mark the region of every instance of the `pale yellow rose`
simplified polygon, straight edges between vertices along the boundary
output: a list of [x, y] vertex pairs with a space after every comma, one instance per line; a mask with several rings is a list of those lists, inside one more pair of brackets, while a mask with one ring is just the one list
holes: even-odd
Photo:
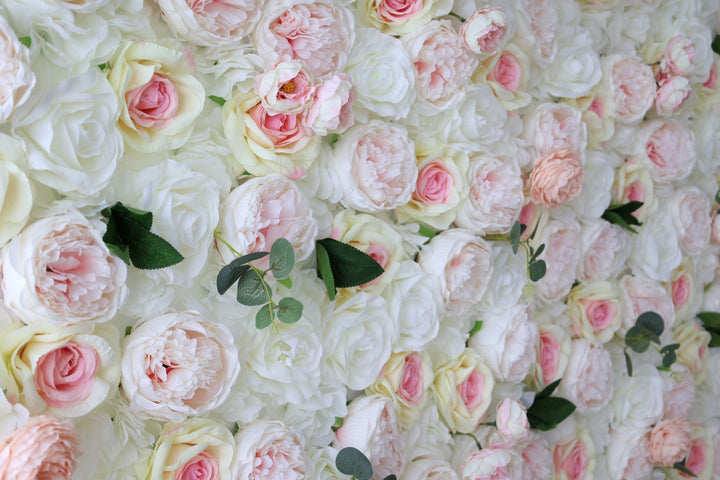
[[0, 133], [0, 247], [20, 231], [27, 221], [33, 204], [33, 196], [30, 184], [26, 174], [17, 166], [20, 161], [24, 162], [26, 155], [20, 142], [16, 139], [7, 135]]

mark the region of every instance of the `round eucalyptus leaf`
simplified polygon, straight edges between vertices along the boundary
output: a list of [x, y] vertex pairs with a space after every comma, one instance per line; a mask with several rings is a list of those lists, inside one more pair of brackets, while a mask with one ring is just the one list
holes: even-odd
[[290, 242], [284, 238], [278, 238], [273, 244], [271, 248], [269, 263], [270, 269], [274, 277], [279, 280], [282, 280], [288, 277], [295, 263], [295, 255], [294, 250]]
[[290, 297], [286, 297], [279, 300], [278, 307], [277, 316], [280, 321], [288, 324], [297, 322], [301, 318], [303, 310], [303, 304], [299, 301]]
[[272, 319], [270, 306], [269, 303], [263, 306], [257, 313], [255, 319], [256, 328], [263, 329], [267, 327], [272, 323]]
[[339, 451], [336, 457], [336, 468], [342, 473], [353, 476], [358, 480], [369, 480], [372, 475], [372, 465], [366, 456], [359, 450], [353, 447], [345, 447]]

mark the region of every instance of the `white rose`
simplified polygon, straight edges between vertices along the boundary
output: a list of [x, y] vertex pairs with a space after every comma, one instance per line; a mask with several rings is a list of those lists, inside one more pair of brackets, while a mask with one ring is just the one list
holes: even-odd
[[606, 451], [607, 466], [608, 472], [612, 480], [639, 480], [647, 477], [653, 467], [650, 462], [648, 432], [645, 428], [624, 428], [618, 429], [614, 429], [611, 435], [611, 439]]
[[0, 437], [6, 437], [12, 434], [17, 429], [24, 425], [29, 418], [29, 413], [26, 407], [20, 403], [11, 403], [7, 398], [5, 392], [0, 392]]
[[352, 446], [363, 452], [371, 462], [373, 469], [373, 480], [383, 480], [387, 475], [401, 473], [405, 464], [404, 453], [404, 446], [399, 423], [390, 399], [380, 395], [358, 397], [348, 405], [348, 412], [343, 421], [343, 426], [336, 430], [333, 446], [339, 449]]
[[292, 429], [277, 421], [255, 421], [243, 426], [235, 435], [235, 453], [233, 461], [232, 476], [233, 480], [248, 480], [258, 478], [271, 478], [279, 480], [302, 480], [312, 475], [312, 466], [305, 451], [301, 437]]
[[327, 349], [327, 360], [338, 379], [353, 390], [363, 390], [375, 381], [390, 356], [393, 339], [398, 333], [387, 313], [388, 306], [386, 301], [381, 297], [363, 292], [359, 292], [336, 309], [324, 324], [323, 341]]
[[490, 282], [493, 271], [491, 247], [483, 239], [464, 229], [447, 229], [431, 239], [421, 250], [418, 259], [418, 264], [427, 272], [435, 275], [440, 281], [440, 292], [444, 301], [446, 313], [451, 316], [463, 316], [468, 313], [473, 306], [480, 302]]
[[415, 77], [414, 68], [407, 52], [399, 40], [376, 29], [358, 29], [358, 37], [351, 53], [346, 71], [352, 78], [357, 95], [355, 105], [358, 120], [367, 120], [369, 112], [395, 120], [406, 117], [416, 96]]
[[424, 272], [417, 263], [412, 260], [408, 260], [400, 263], [398, 271], [389, 286], [383, 293], [389, 304], [388, 312], [397, 325], [399, 336], [393, 347], [393, 351], [421, 351], [426, 349], [428, 345], [438, 334], [440, 323], [444, 313], [444, 305], [441, 293], [441, 284], [437, 277], [431, 273]]
[[585, 339], [575, 339], [573, 343], [573, 347], [563, 379], [558, 389], [558, 393], [573, 402], [576, 406], [579, 412], [596, 411], [608, 404], [613, 394], [614, 373], [610, 353], [598, 342]]
[[622, 269], [629, 253], [627, 247], [629, 243], [628, 234], [620, 227], [601, 219], [597, 218], [582, 225], [581, 235], [582, 249], [582, 256], [578, 266], [578, 278], [581, 282], [585, 282], [610, 279]]
[[611, 189], [615, 177], [615, 173], [605, 154], [594, 150], [588, 150], [586, 153], [586, 160], [584, 166], [584, 178], [579, 195], [564, 204], [573, 209], [581, 219], [586, 219], [599, 218], [610, 205], [611, 201]]
[[493, 242], [491, 246], [493, 263], [492, 272], [487, 279], [487, 289], [482, 301], [490, 310], [500, 308], [508, 308], [517, 303], [522, 295], [523, 288], [528, 284], [527, 267], [527, 260], [525, 255], [520, 252], [514, 254], [510, 245], [505, 242]]
[[3, 86], [3, 90], [0, 94], [0, 123], [9, 119], [16, 108], [26, 101], [35, 83], [35, 76], [30, 67], [28, 49], [18, 41], [15, 33], [4, 18], [0, 16], [0, 62], [3, 66], [0, 72], [0, 82]]
[[481, 329], [472, 335], [468, 341], [468, 345], [477, 351], [479, 356], [490, 369], [496, 379], [500, 381], [519, 382], [526, 376], [535, 360], [535, 347], [538, 337], [537, 325], [530, 320], [527, 306], [521, 303], [506, 310], [487, 312], [481, 315], [480, 319], [483, 323]]
[[587, 145], [587, 130], [585, 125], [582, 121], [582, 112], [564, 103], [542, 103], [536, 107], [532, 114], [525, 118], [523, 136], [536, 149], [538, 156], [544, 156], [553, 151], [562, 148], [569, 148], [579, 154], [583, 153]]
[[13, 117], [13, 132], [24, 142], [28, 155], [28, 162], [33, 178], [72, 198], [84, 197], [94, 195], [107, 185], [123, 152], [122, 136], [115, 125], [119, 114], [118, 101], [109, 83], [96, 68], [84, 74], [61, 82], [34, 105], [27, 104]]
[[171, 313], [146, 320], [134, 326], [130, 334], [123, 340], [122, 369], [122, 388], [134, 411], [141, 417], [179, 422], [190, 416], [203, 414], [212, 410], [225, 400], [240, 371], [237, 348], [232, 342], [232, 336], [226, 327], [207, 320], [195, 311]]
[[638, 234], [633, 236], [632, 250], [627, 262], [637, 276], [641, 274], [651, 279], [663, 282], [668, 281], [673, 270], [680, 265], [682, 258], [682, 253], [679, 247], [677, 232], [673, 224], [672, 219], [663, 209], [657, 209], [638, 230]]
[[336, 172], [343, 189], [342, 203], [347, 207], [366, 212], [374, 212], [380, 210], [388, 210], [405, 204], [409, 201], [414, 190], [418, 174], [416, 163], [414, 142], [409, 138], [406, 129], [398, 124], [373, 120], [366, 124], [358, 125], [345, 132], [334, 148], [334, 160], [330, 165]]
[[[220, 218], [217, 228], [218, 232], [231, 247], [241, 254], [262, 251], [269, 251], [273, 243], [279, 238], [286, 238], [294, 247], [297, 262], [309, 257], [315, 247], [314, 242], [318, 232], [318, 226], [308, 200], [294, 182], [281, 175], [270, 175], [251, 178], [233, 190], [220, 206]], [[226, 245], [220, 242], [217, 248], [227, 264], [234, 257]]]
[[711, 199], [696, 187], [688, 186], [675, 190], [669, 200], [668, 209], [678, 234], [679, 245], [685, 254], [691, 256], [698, 256], [710, 241], [712, 204]]
[[485, 479], [495, 479], [508, 480], [512, 479], [509, 468], [514, 456], [513, 450], [503, 445], [498, 444], [483, 449], [467, 457], [459, 468], [460, 473], [462, 480]]
[[194, 8], [185, 0], [158, 0], [157, 2], [162, 12], [162, 17], [168, 25], [175, 33], [194, 45], [207, 46], [213, 46], [237, 42], [251, 32], [260, 14], [260, 4], [254, 0], [233, 0], [226, 2], [212, 2], [208, 4], [192, 4]]
[[398, 477], [401, 480], [458, 480], [458, 475], [449, 463], [444, 460], [436, 458], [421, 458], [412, 461], [406, 466], [402, 475]]
[[611, 403], [614, 414], [613, 428], [633, 428], [638, 429], [650, 427], [661, 419], [663, 411], [663, 402], [664, 382], [655, 366], [647, 363], [634, 365], [632, 377], [623, 369], [616, 376], [613, 396]]
[[504, 234], [509, 232], [512, 225], [519, 215], [524, 201], [522, 176], [518, 164], [512, 156], [501, 160], [490, 156], [473, 158], [468, 174], [470, 181], [470, 187], [467, 200], [457, 214], [455, 224], [480, 235]]
[[24, 172], [18, 167], [18, 163], [25, 164], [26, 155], [20, 141], [7, 135], [0, 133], [0, 247], [6, 243], [23, 228], [27, 221], [33, 205], [33, 195], [30, 183]]
[[125, 286], [126, 266], [120, 259], [111, 254], [102, 239], [102, 232], [97, 230], [76, 210], [67, 214], [43, 218], [29, 225], [6, 246], [2, 254], [2, 289], [4, 304], [28, 324], [44, 322], [59, 326], [87, 322], [106, 322], [111, 320], [126, 298], [127, 290]]
[[592, 88], [600, 81], [602, 74], [599, 56], [592, 46], [592, 40], [588, 31], [583, 28], [567, 26], [563, 28], [563, 37], [553, 61], [540, 75], [540, 86], [552, 96], [567, 98], [577, 98], [589, 94]]

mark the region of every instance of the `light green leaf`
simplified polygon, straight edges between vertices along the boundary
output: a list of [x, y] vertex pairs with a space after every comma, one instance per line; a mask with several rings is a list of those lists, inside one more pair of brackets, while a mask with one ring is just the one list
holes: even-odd
[[256, 328], [263, 329], [271, 325], [272, 321], [272, 314], [271, 309], [269, 303], [263, 306], [256, 314], [255, 321]]
[[291, 272], [295, 262], [295, 254], [291, 243], [286, 238], [278, 238], [273, 244], [271, 248], [269, 261], [270, 269], [274, 277], [279, 280], [286, 279]]
[[281, 299], [278, 305], [277, 315], [278, 319], [284, 323], [288, 323], [289, 324], [297, 322], [302, 316], [303, 308], [303, 304], [299, 301], [290, 297], [286, 297]]
[[25, 47], [30, 48], [32, 41], [31, 42], [31, 37], [28, 36], [18, 37], [18, 41], [25, 46]]
[[213, 95], [209, 95], [208, 98], [215, 103], [222, 107], [224, 106], [227, 101], [223, 98], [218, 96]]
[[[249, 269], [242, 273], [238, 281], [237, 288], [237, 301], [242, 304], [248, 306], [253, 306], [260, 305], [269, 301], [269, 296], [271, 295], [270, 286], [264, 283], [255, 270]], [[264, 287], [267, 287], [267, 294]]]

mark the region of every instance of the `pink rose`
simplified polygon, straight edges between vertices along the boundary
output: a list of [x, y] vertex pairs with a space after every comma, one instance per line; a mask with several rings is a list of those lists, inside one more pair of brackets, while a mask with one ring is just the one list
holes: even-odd
[[657, 92], [654, 103], [658, 115], [666, 117], [672, 115], [680, 111], [689, 97], [692, 91], [692, 87], [687, 78], [680, 76], [673, 76], [664, 80]]
[[521, 86], [523, 72], [521, 64], [515, 56], [508, 51], [503, 51], [498, 60], [487, 76], [488, 82], [495, 82], [499, 84], [507, 91], [514, 92]]
[[178, 107], [178, 96], [172, 81], [162, 74], [155, 73], [149, 82], [125, 93], [125, 99], [130, 117], [135, 124], [144, 128], [161, 129], [165, 128], [174, 120]]
[[301, 2], [284, 1], [266, 5], [266, 12], [254, 31], [254, 42], [262, 59], [268, 64], [274, 63], [280, 60], [296, 60], [302, 63], [316, 79], [322, 80], [328, 78], [344, 69], [350, 49], [354, 41], [354, 18], [349, 10], [332, 2], [305, 0]]
[[218, 462], [214, 457], [203, 451], [194, 457], [175, 472], [174, 478], [177, 480], [217, 480], [219, 477], [219, 466]]
[[497, 446], [485, 448], [467, 457], [459, 468], [462, 480], [512, 480], [510, 463], [513, 459], [509, 449]]
[[652, 179], [659, 183], [666, 183], [686, 178], [691, 172], [696, 160], [695, 142], [692, 132], [682, 125], [672, 120], [654, 120], [645, 124], [639, 134], [639, 139], [638, 143], [640, 150], [638, 157], [649, 169]]
[[584, 223], [582, 230], [582, 258], [578, 266], [578, 280], [584, 283], [608, 279], [622, 269], [627, 258], [628, 236], [623, 229], [602, 219]]
[[670, 39], [666, 47], [664, 55], [660, 62], [660, 67], [663, 71], [673, 75], [686, 76], [695, 69], [695, 50], [693, 42], [688, 38], [677, 35]]
[[70, 342], [43, 355], [37, 362], [35, 369], [34, 383], [39, 394], [47, 404], [53, 407], [64, 408], [76, 405], [86, 399], [93, 389], [95, 375], [100, 365], [100, 360], [96, 351], [91, 346]]
[[351, 77], [343, 73], [339, 73], [326, 80], [316, 89], [314, 101], [306, 113], [305, 120], [306, 125], [318, 135], [326, 135], [330, 133], [342, 133], [353, 125], [354, 119], [352, 108], [354, 100]]
[[521, 453], [523, 461], [522, 474], [521, 478], [524, 480], [541, 480], [548, 479], [552, 476], [553, 460], [549, 447], [545, 439], [540, 435], [531, 431], [529, 440], [523, 448]]
[[[685, 460], [685, 466], [698, 478], [709, 478], [712, 473], [713, 464], [714, 448], [711, 439], [705, 429], [698, 424], [692, 424], [693, 430], [692, 435], [692, 439], [689, 451]], [[680, 473], [681, 478], [694, 478], [689, 475]]]
[[656, 85], [652, 69], [635, 57], [622, 54], [613, 54], [606, 57], [602, 60], [603, 72], [606, 78], [612, 103], [614, 117], [623, 122], [634, 122], [643, 118], [651, 106], [655, 97]]
[[694, 185], [676, 189], [670, 199], [668, 209], [678, 233], [680, 246], [684, 253], [691, 256], [698, 256], [710, 241], [711, 227], [712, 202], [710, 198]]
[[561, 480], [581, 480], [587, 477], [588, 470], [592, 476], [592, 467], [590, 469], [591, 455], [582, 437], [579, 437], [568, 443], [559, 445], [554, 448], [553, 455], [553, 461], [555, 473], [555, 478]]
[[303, 124], [301, 115], [281, 113], [273, 114], [266, 109], [262, 104], [257, 104], [247, 112], [259, 129], [272, 143], [274, 147], [294, 150], [298, 147], [303, 146], [311, 133], [306, 130]]
[[663, 395], [663, 419], [686, 418], [690, 411], [694, 408], [696, 391], [693, 375], [686, 367], [679, 365], [675, 365], [670, 372], [661, 372], [661, 376], [665, 384]]
[[423, 377], [422, 362], [420, 355], [417, 353], [412, 353], [405, 357], [404, 367], [402, 371], [402, 377], [397, 392], [398, 396], [409, 405], [418, 406], [423, 399], [424, 387], [425, 381]]
[[315, 91], [315, 86], [309, 73], [299, 61], [281, 61], [270, 68], [262, 75], [258, 77], [254, 89], [255, 93], [261, 98], [263, 106], [270, 115], [300, 113], [306, 110], [311, 104]]
[[546, 245], [545, 249], [539, 257], [546, 262], [546, 275], [536, 283], [537, 288], [536, 293], [543, 301], [550, 302], [560, 299], [569, 293], [575, 278], [575, 274], [580, 258], [580, 228], [577, 221], [573, 221], [567, 224], [558, 220], [551, 220], [539, 231], [534, 240], [536, 249], [541, 242]]
[[542, 374], [543, 384], [548, 385], [562, 376], [562, 371], [567, 362], [567, 358], [563, 363], [562, 353], [560, 343], [560, 339], [551, 331], [546, 330], [541, 327], [539, 333], [537, 348], [537, 362]]
[[667, 293], [664, 287], [658, 282], [641, 277], [637, 277], [630, 275], [626, 275], [620, 279], [619, 283], [624, 313], [623, 325], [618, 331], [623, 334], [634, 325], [638, 317], [644, 312], [651, 311], [658, 313], [663, 319], [665, 324], [664, 329], [669, 330], [675, 322], [675, 312], [671, 298]]
[[579, 412], [596, 411], [606, 405], [612, 399], [614, 376], [612, 361], [609, 353], [600, 342], [586, 339], [575, 339], [573, 343], [573, 347], [563, 379], [559, 386], [558, 393], [573, 402], [576, 406]]
[[503, 440], [511, 445], [523, 442], [528, 438], [529, 426], [525, 407], [519, 401], [509, 398], [505, 398], [498, 404], [496, 414], [496, 423], [498, 432]]
[[379, 0], [377, 3], [376, 9], [378, 17], [383, 21], [389, 23], [394, 23], [406, 21], [410, 19], [418, 13], [423, 7], [423, 0]]
[[558, 46], [555, 35], [559, 22], [558, 15], [555, 2], [551, 0], [531, 0], [525, 7], [528, 17], [529, 15], [531, 31], [535, 38], [534, 47], [536, 57], [543, 67], [552, 62], [557, 54]]
[[584, 170], [582, 161], [577, 152], [567, 148], [562, 148], [537, 159], [530, 175], [532, 202], [549, 207], [554, 207], [562, 204], [580, 194], [584, 178]]
[[684, 274], [671, 282], [671, 292], [673, 305], [676, 311], [681, 309], [686, 305], [692, 294], [692, 281], [688, 275]]
[[57, 326], [77, 324], [83, 322], [107, 322], [113, 318], [119, 306], [123, 304], [127, 295], [125, 263], [110, 253], [102, 239], [102, 233], [76, 210], [66, 214], [43, 218], [28, 226], [5, 247], [2, 257], [2, 296], [6, 306], [11, 309], [27, 324], [47, 322]]
[[307, 478], [309, 468], [309, 461], [300, 436], [292, 429], [276, 421], [254, 421], [242, 427], [235, 436], [236, 444], [236, 451], [234, 457], [234, 479], [241, 480], [269, 479], [286, 480], [302, 479]]
[[429, 205], [447, 203], [450, 199], [450, 194], [454, 185], [454, 180], [452, 175], [440, 160], [436, 160], [428, 163], [421, 168], [418, 175], [416, 187], [413, 196], [416, 200]]
[[650, 439], [650, 459], [653, 464], [660, 466], [670, 466], [683, 460], [691, 447], [691, 429], [688, 423], [682, 418], [678, 418], [671, 420], [664, 420], [655, 425], [651, 432]]
[[509, 37], [512, 36], [514, 26], [503, 7], [485, 7], [474, 12], [462, 25], [459, 33], [463, 38], [467, 47], [474, 53], [484, 55], [492, 55], [501, 50]]
[[70, 421], [46, 415], [29, 418], [26, 424], [8, 436], [4, 438], [0, 445], [0, 479], [5, 480], [34, 480], [41, 479], [70, 480], [76, 465], [76, 458], [79, 454], [79, 441], [76, 430]]
[[576, 335], [605, 343], [611, 340], [615, 333], [620, 328], [622, 321], [622, 309], [619, 297], [620, 293], [616, 284], [608, 281], [596, 281], [585, 284], [579, 284], [570, 291], [567, 301], [568, 307], [568, 314], [572, 320], [572, 328]]

